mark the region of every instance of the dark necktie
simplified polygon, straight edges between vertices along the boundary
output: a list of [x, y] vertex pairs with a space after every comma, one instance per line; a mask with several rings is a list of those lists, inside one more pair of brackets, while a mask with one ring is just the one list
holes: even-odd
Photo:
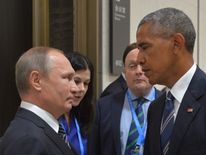
[[[136, 125], [133, 118], [132, 119], [132, 120], [128, 136], [125, 152], [125, 155], [129, 155], [133, 154], [138, 155], [139, 153], [139, 148], [140, 150], [139, 146], [136, 146], [137, 138], [138, 140], [139, 135]], [[137, 108], [135, 110], [140, 126], [142, 127], [144, 123], [144, 115], [142, 107], [143, 102], [144, 104], [145, 99], [143, 98], [138, 98], [137, 101]]]
[[174, 98], [171, 93], [170, 91], [169, 91], [166, 97], [165, 106], [162, 119], [161, 127], [160, 131], [161, 139], [161, 145], [163, 153], [163, 155], [167, 155], [169, 149], [170, 137], [173, 129], [174, 123]]
[[137, 104], [138, 102], [137, 107], [135, 111], [137, 115], [138, 119], [139, 122], [141, 127], [143, 126], [144, 122], [144, 115], [142, 106], [143, 104], [146, 100], [146, 99], [142, 97], [143, 98], [138, 98], [137, 102]]
[[67, 140], [67, 136], [62, 124], [60, 122], [59, 124], [59, 128], [58, 135], [63, 139], [66, 144], [70, 147], [69, 142]]

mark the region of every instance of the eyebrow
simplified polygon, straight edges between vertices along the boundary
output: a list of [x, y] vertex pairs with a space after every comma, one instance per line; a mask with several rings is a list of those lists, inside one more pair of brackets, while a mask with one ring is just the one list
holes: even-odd
[[138, 44], [137, 43], [137, 47], [141, 47], [145, 45], [148, 45], [150, 43], [143, 42]]
[[129, 64], [136, 64], [137, 61], [135, 60], [131, 60], [130, 59]]

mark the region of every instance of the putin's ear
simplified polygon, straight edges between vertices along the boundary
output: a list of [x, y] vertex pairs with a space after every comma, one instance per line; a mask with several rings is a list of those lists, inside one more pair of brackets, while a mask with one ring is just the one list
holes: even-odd
[[185, 40], [184, 36], [180, 33], [176, 33], [173, 35], [174, 47], [175, 48], [176, 48], [180, 49], [184, 47], [185, 45]]
[[33, 71], [30, 73], [29, 80], [30, 86], [38, 91], [42, 90], [41, 89], [41, 83], [40, 85], [41, 76], [39, 72], [37, 71]]

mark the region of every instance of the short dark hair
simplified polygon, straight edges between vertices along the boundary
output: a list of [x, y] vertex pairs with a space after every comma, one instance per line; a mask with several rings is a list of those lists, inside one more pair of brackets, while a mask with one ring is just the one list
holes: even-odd
[[159, 28], [152, 32], [156, 35], [158, 35], [161, 37], [169, 37], [175, 33], [180, 33], [184, 36], [185, 40], [185, 46], [187, 50], [191, 53], [193, 53], [194, 46], [196, 37], [196, 33], [192, 22], [190, 18], [182, 11], [174, 8], [164, 8], [153, 12], [147, 15], [141, 20], [139, 25], [138, 26], [138, 30], [140, 26], [146, 23], [150, 23], [154, 25], [153, 27], [157, 27]]
[[124, 51], [122, 60], [124, 65], [125, 65], [125, 60], [128, 54], [128, 53], [137, 48], [137, 44], [135, 42], [130, 44], [125, 48], [125, 50]]

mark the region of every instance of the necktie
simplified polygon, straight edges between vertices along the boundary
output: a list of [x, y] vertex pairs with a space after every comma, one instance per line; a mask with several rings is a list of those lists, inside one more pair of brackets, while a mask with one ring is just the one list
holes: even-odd
[[67, 140], [67, 136], [62, 124], [60, 122], [59, 124], [59, 128], [58, 135], [63, 139], [66, 144], [70, 147], [69, 142]]
[[138, 102], [136, 110], [136, 112], [138, 119], [139, 122], [141, 127], [143, 126], [144, 122], [144, 115], [142, 107], [142, 105], [146, 99], [144, 98], [138, 98], [137, 102]]
[[169, 147], [170, 138], [174, 124], [174, 98], [171, 93], [172, 92], [168, 92], [166, 99], [165, 106], [163, 113], [162, 121], [161, 126], [160, 132], [161, 138], [161, 145], [163, 153], [163, 155], [167, 155], [167, 154]]
[[[140, 150], [139, 146], [136, 146], [136, 144], [139, 134], [135, 123], [133, 117], [132, 120], [129, 132], [126, 146], [125, 155], [129, 155], [133, 154], [138, 155], [139, 153], [139, 148]], [[140, 126], [142, 127], [144, 123], [144, 116], [143, 112], [142, 105], [145, 100], [144, 98], [138, 98], [137, 101], [138, 102], [137, 107], [135, 110]]]

